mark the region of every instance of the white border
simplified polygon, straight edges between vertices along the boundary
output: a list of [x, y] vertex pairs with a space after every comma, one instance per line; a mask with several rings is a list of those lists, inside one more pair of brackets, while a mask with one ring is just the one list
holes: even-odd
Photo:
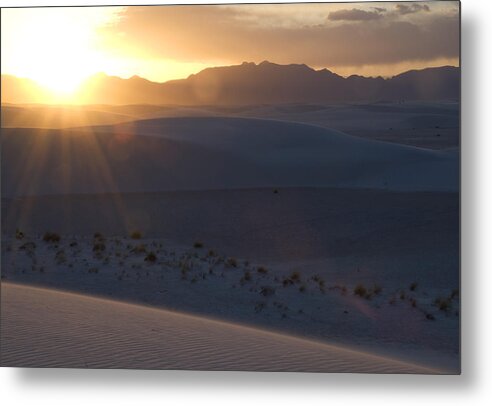
[[[360, 375], [275, 373], [200, 372], [76, 370], [56, 369], [0, 369], [0, 398], [3, 405], [85, 405], [135, 405], [158, 404], [183, 405], [247, 405], [276, 404], [301, 406], [314, 404], [375, 405], [463, 405], [488, 404], [492, 400], [491, 379], [492, 317], [490, 306], [492, 294], [492, 268], [489, 261], [492, 240], [487, 238], [492, 226], [492, 133], [489, 126], [492, 65], [491, 49], [492, 39], [492, 2], [480, 0], [462, 0], [462, 7], [462, 204], [462, 282], [463, 374], [459, 376], [442, 376]], [[0, 6], [128, 4], [208, 3], [200, 0], [174, 1], [103, 0], [49, 1], [0, 0]], [[214, 3], [228, 2], [215, 0]]]

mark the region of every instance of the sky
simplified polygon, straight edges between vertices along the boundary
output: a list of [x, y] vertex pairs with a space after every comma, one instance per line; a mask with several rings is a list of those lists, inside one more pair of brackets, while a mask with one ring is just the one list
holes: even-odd
[[73, 92], [87, 77], [99, 72], [126, 78], [137, 75], [156, 82], [184, 78], [209, 66], [240, 64], [244, 61], [259, 63], [264, 60], [281, 64], [304, 63], [316, 69], [327, 68], [344, 76], [359, 74], [366, 76], [392, 76], [407, 70], [446, 65], [459, 65], [459, 3], [454, 1], [433, 2], [388, 2], [312, 4], [240, 5], [203, 6], [154, 6], [2, 9], [1, 22], [1, 74], [11, 74], [32, 79], [49, 88], [62, 92]]

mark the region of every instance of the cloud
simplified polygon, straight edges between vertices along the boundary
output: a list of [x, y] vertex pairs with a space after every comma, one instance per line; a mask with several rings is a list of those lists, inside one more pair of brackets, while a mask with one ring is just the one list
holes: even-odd
[[416, 3], [413, 3], [409, 5], [401, 4], [397, 4], [396, 7], [397, 12], [402, 15], [411, 14], [417, 13], [421, 11], [430, 12], [430, 9], [428, 5]]
[[[326, 20], [310, 25], [269, 23], [267, 18], [260, 23], [250, 16], [254, 7], [249, 7], [246, 19], [242, 6], [231, 7], [209, 6], [158, 6], [154, 7], [129, 7], [115, 26], [106, 28], [108, 42], [104, 47], [112, 52], [130, 53], [134, 56], [149, 60], [163, 58], [184, 62], [223, 64], [268, 60], [279, 63], [304, 63], [314, 67], [360, 66], [394, 64], [411, 61], [430, 61], [439, 58], [459, 58], [459, 17], [457, 12], [450, 13], [451, 7], [439, 12], [431, 10], [424, 17], [414, 13], [411, 20], [389, 17], [378, 19], [374, 25], [375, 16], [367, 18], [367, 14], [380, 14], [373, 11], [358, 10], [355, 14], [350, 9], [352, 19]], [[307, 11], [332, 15], [338, 10], [315, 4], [299, 4], [298, 8], [291, 6], [297, 16]]]
[[375, 8], [376, 11], [366, 11], [359, 9], [354, 8], [350, 10], [348, 9], [344, 9], [332, 12], [329, 14], [328, 19], [332, 21], [362, 21], [375, 20], [380, 19], [383, 15], [381, 10], [385, 10], [380, 8]]

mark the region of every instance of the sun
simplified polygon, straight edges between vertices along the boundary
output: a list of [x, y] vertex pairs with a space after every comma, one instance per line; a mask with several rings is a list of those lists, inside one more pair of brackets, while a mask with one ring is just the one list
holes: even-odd
[[74, 93], [86, 78], [98, 70], [98, 60], [104, 58], [104, 54], [97, 46], [98, 30], [103, 26], [116, 20], [121, 9], [117, 7], [73, 7], [71, 8], [30, 8], [2, 9], [2, 73], [10, 73], [20, 77], [32, 79], [58, 96], [68, 96]]

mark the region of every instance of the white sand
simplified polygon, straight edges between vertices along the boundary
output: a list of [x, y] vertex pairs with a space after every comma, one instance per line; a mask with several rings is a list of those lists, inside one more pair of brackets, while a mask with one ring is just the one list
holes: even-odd
[[403, 373], [419, 373], [430, 374], [444, 372], [421, 366], [321, 343], [237, 325], [146, 307], [57, 291], [23, 286], [9, 283], [2, 283], [1, 308], [1, 366], [7, 366], [172, 369], [344, 372]]
[[364, 139], [317, 126], [271, 120], [213, 117], [190, 117], [147, 120], [113, 126], [86, 127], [76, 130], [2, 129], [2, 166], [6, 174], [2, 180], [2, 193], [4, 197], [50, 194], [111, 193], [257, 188], [262, 187], [324, 187], [365, 188], [404, 191], [458, 191], [459, 160], [457, 154]]

